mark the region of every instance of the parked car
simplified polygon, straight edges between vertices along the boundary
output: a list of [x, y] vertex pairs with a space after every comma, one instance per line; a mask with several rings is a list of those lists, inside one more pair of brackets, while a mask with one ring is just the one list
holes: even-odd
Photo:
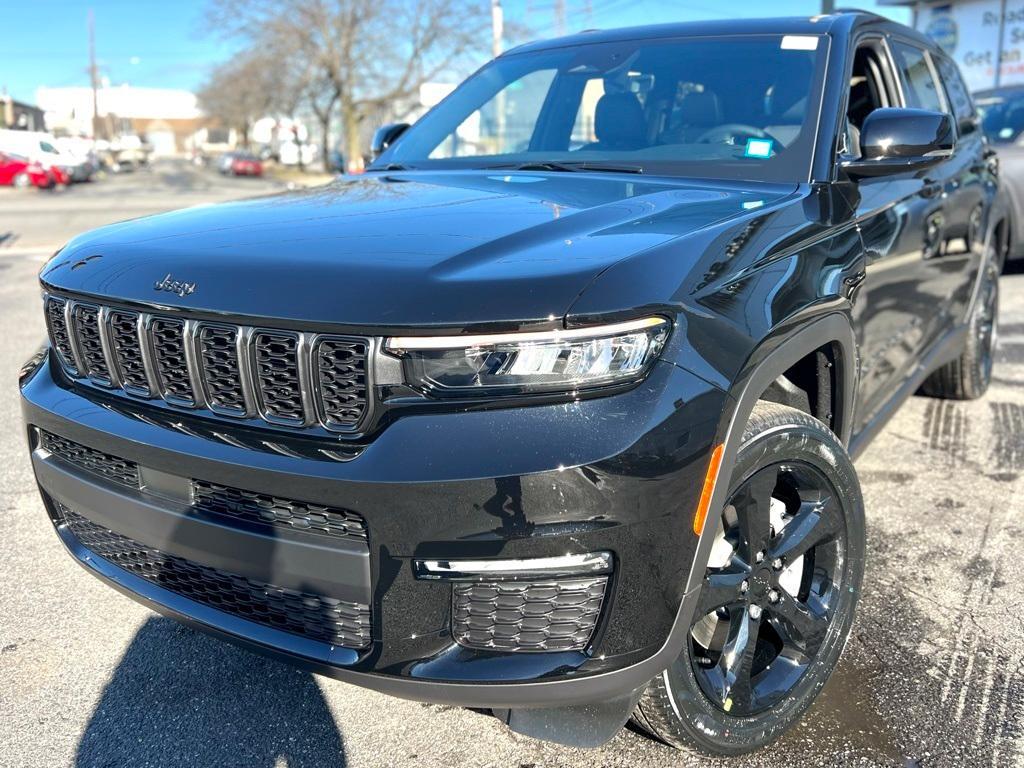
[[0, 153], [0, 186], [12, 186], [21, 188], [32, 187], [47, 189], [53, 187], [55, 183], [53, 175], [49, 173], [39, 164], [15, 155]]
[[231, 169], [236, 153], [232, 151], [221, 154], [217, 161], [216, 167], [219, 173], [226, 175], [230, 173]]
[[42, 132], [0, 129], [0, 151], [24, 157], [40, 165], [45, 169], [58, 168], [59, 172], [54, 175], [76, 180], [86, 180], [90, 174], [81, 159], [58, 148], [52, 135]]
[[256, 156], [250, 153], [234, 153], [230, 161], [227, 172], [235, 176], [261, 176], [263, 172], [263, 165], [261, 160]]
[[866, 565], [864, 503], [852, 461], [915, 391], [955, 400], [980, 397], [991, 380], [998, 294], [996, 245], [1007, 226], [983, 134], [969, 125], [970, 102], [956, 66], [929, 38], [873, 14], [844, 12], [811, 19], [705, 22], [594, 32], [521, 46], [486, 65], [410, 128], [387, 130], [387, 146], [365, 174], [325, 188], [154, 216], [75, 237], [40, 272], [50, 343], [23, 371], [22, 405], [38, 487], [59, 539], [87, 571], [155, 610], [317, 672], [398, 696], [492, 710], [517, 732], [583, 746], [607, 741], [631, 718], [670, 745], [716, 755], [736, 755], [770, 743], [798, 721], [834, 670], [850, 631]]
[[973, 94], [977, 106], [983, 131], [998, 154], [1003, 190], [1008, 202], [1010, 224], [1004, 233], [1005, 241], [999, 250], [1005, 259], [1024, 259], [1024, 86], [1010, 86], [997, 89], [984, 90]]

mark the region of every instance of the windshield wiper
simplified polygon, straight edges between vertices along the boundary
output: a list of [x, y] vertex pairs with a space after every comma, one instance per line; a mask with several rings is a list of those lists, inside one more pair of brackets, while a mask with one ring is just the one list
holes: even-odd
[[596, 172], [643, 174], [643, 166], [617, 165], [584, 161], [574, 162], [540, 161], [529, 161], [524, 163], [489, 166], [485, 170], [497, 170], [501, 169], [527, 171], [540, 171], [575, 172], [585, 171]]

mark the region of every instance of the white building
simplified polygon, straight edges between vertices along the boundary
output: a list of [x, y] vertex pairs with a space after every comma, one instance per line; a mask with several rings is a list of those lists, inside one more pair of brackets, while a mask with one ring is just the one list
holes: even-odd
[[[100, 87], [97, 100], [98, 112], [105, 125], [105, 132], [109, 135], [128, 133], [145, 134], [147, 142], [153, 146], [154, 154], [173, 154], [184, 150], [186, 141], [201, 126], [202, 116], [195, 94], [182, 90], [154, 88], [143, 88], [127, 85]], [[48, 129], [73, 135], [93, 136], [93, 93], [91, 88], [82, 86], [54, 88], [40, 87], [36, 93], [37, 104], [44, 112]]]
[[913, 10], [913, 26], [937, 41], [958, 63], [971, 90], [980, 90], [1005, 85], [1024, 84], [1024, 0], [883, 0], [883, 4], [908, 7]]

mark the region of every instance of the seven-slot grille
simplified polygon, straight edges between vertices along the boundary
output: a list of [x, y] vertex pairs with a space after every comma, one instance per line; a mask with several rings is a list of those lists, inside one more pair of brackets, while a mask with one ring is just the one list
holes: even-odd
[[263, 420], [271, 424], [301, 428], [318, 425], [335, 432], [356, 432], [365, 421], [369, 408], [370, 384], [368, 374], [371, 341], [365, 338], [313, 334], [197, 321], [138, 312], [47, 295], [46, 317], [52, 345], [67, 374], [104, 388], [143, 398], [158, 398], [175, 407], [209, 411], [221, 416]]

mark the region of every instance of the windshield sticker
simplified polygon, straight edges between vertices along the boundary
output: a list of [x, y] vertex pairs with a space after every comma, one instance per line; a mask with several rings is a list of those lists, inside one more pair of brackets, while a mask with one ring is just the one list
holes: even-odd
[[797, 35], [786, 35], [782, 37], [781, 45], [781, 49], [786, 50], [791, 50], [812, 51], [817, 50], [819, 38], [815, 36]]
[[769, 159], [772, 155], [774, 142], [769, 139], [764, 139], [750, 138], [747, 142], [744, 154], [745, 157], [764, 159]]

